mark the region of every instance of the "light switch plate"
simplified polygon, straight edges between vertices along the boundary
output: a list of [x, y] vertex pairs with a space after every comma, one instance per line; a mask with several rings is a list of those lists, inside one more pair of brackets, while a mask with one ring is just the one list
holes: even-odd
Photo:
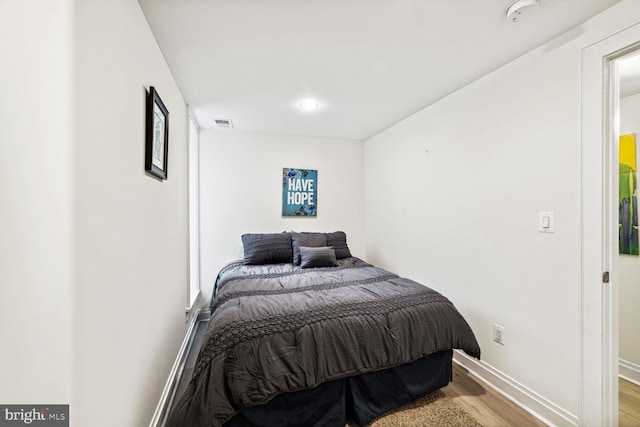
[[555, 233], [555, 211], [540, 211], [539, 214], [538, 231], [542, 233]]

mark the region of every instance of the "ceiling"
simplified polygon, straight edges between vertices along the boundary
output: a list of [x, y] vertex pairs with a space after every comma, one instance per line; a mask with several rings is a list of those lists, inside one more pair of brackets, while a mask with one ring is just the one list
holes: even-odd
[[[507, 21], [505, 13], [512, 0], [138, 0], [182, 93], [201, 128], [216, 128], [214, 119], [232, 119], [235, 130], [353, 140], [365, 140], [412, 114], [572, 28], [614, 4], [620, 0], [539, 0], [539, 6], [526, 8], [520, 22]], [[312, 113], [299, 110], [298, 105], [303, 98], [316, 98], [321, 106]]]
[[619, 88], [620, 92], [620, 97], [622, 98], [640, 93], [640, 55], [637, 50], [631, 54], [620, 59], [618, 71], [619, 72], [620, 84]]

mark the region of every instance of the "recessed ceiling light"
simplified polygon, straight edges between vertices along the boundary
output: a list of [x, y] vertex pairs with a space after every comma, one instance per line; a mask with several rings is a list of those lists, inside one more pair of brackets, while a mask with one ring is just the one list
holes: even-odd
[[319, 108], [319, 103], [315, 100], [311, 99], [307, 99], [302, 101], [298, 104], [299, 108], [303, 110], [304, 111], [313, 111]]

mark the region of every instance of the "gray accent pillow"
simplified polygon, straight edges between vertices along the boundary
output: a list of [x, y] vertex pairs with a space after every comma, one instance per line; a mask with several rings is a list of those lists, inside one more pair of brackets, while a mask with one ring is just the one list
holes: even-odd
[[291, 233], [286, 233], [260, 234], [246, 234], [242, 235], [242, 239], [244, 250], [244, 255], [243, 264], [249, 265], [291, 263], [293, 254], [291, 240]]
[[326, 267], [332, 267], [337, 265], [335, 250], [331, 247], [307, 247], [301, 246], [299, 249], [301, 261], [300, 266], [303, 268]]
[[301, 232], [303, 233], [293, 232], [291, 234], [293, 250], [293, 261], [294, 265], [300, 265], [301, 262], [299, 249], [301, 246], [310, 247], [320, 247], [327, 246], [327, 238], [325, 233]]
[[337, 231], [335, 232], [326, 234], [327, 238], [327, 246], [332, 246], [335, 250], [336, 258], [339, 259], [347, 258], [352, 256], [346, 242], [346, 233], [341, 231]]

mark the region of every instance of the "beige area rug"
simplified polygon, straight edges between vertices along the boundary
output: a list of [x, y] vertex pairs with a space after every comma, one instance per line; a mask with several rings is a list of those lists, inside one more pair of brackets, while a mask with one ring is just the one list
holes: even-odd
[[374, 420], [368, 427], [417, 427], [426, 426], [449, 427], [483, 427], [473, 417], [440, 390], [431, 393], [423, 398], [408, 404], [394, 411], [388, 413]]

